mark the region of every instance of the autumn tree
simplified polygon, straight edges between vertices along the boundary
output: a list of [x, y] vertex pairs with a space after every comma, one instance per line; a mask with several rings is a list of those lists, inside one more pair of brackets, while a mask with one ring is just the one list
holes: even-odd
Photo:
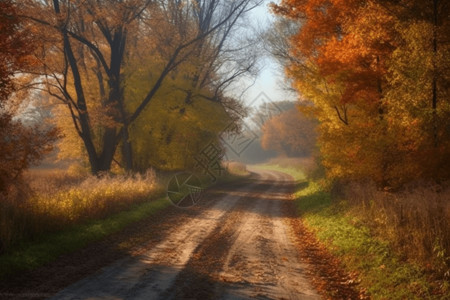
[[[298, 32], [291, 37], [291, 55], [296, 59], [291, 59], [287, 66], [288, 75], [293, 79], [295, 88], [302, 93], [303, 97], [315, 103], [312, 107], [306, 107], [307, 110], [312, 110], [321, 123], [320, 130], [320, 141], [324, 161], [333, 176], [365, 176], [364, 171], [371, 170], [381, 182], [384, 177], [383, 162], [384, 158], [380, 151], [371, 151], [380, 145], [373, 142], [383, 135], [383, 116], [384, 112], [383, 93], [383, 76], [385, 72], [385, 62], [392, 49], [388, 34], [385, 30], [390, 20], [382, 8], [368, 1], [305, 1], [301, 2], [283, 1], [281, 6], [275, 6], [275, 10], [287, 17], [295, 19], [300, 23]], [[357, 146], [360, 141], [366, 141], [366, 144]], [[373, 28], [380, 29], [378, 33]], [[342, 149], [337, 154], [336, 149]]]
[[303, 115], [296, 106], [267, 121], [262, 128], [262, 134], [261, 143], [263, 148], [267, 150], [275, 150], [279, 155], [291, 157], [308, 157], [312, 155], [315, 149], [316, 137], [315, 129], [316, 125], [315, 121]]
[[[226, 90], [236, 79], [252, 73], [255, 69], [257, 58], [254, 48], [254, 38], [247, 38], [249, 31], [242, 26], [246, 12], [254, 7], [249, 5], [248, 10], [243, 10], [206, 37], [195, 42], [192, 47], [193, 56], [178, 66], [164, 81], [154, 99], [136, 120], [130, 131], [135, 165], [139, 170], [149, 166], [170, 169], [186, 168], [191, 167], [195, 157], [207, 143], [218, 140], [220, 134], [231, 122], [238, 123], [245, 115], [245, 109], [233, 98], [226, 96]], [[128, 77], [125, 90], [128, 104], [128, 111], [133, 111], [146, 92], [138, 87], [145, 85], [152, 85], [155, 79], [149, 76], [156, 69], [164, 68], [162, 57], [172, 50], [162, 47], [165, 43], [162, 39], [166, 38], [165, 31], [157, 34], [148, 34], [140, 38], [135, 49], [140, 60], [130, 60], [125, 70]], [[214, 26], [214, 15], [218, 9], [222, 10], [220, 1], [198, 1], [196, 7], [191, 7], [189, 20], [198, 26], [200, 35], [207, 34]], [[151, 20], [154, 32], [170, 19], [164, 15], [163, 19]], [[155, 48], [149, 47], [149, 41], [154, 41]]]
[[291, 101], [268, 101], [260, 104], [255, 108], [251, 112], [248, 123], [251, 128], [257, 135], [261, 135], [261, 131], [264, 124], [274, 117], [278, 115], [283, 112], [293, 109], [295, 107], [295, 103]]
[[[216, 89], [210, 85], [193, 88], [191, 75], [197, 70], [198, 66], [187, 62], [177, 68], [175, 72], [165, 80], [151, 102], [136, 120], [129, 128], [133, 159], [133, 169], [141, 171], [151, 166], [158, 169], [167, 170], [178, 170], [192, 168], [195, 163], [195, 156], [209, 143], [217, 141], [221, 132], [233, 121], [228, 110], [228, 105], [238, 105], [230, 103], [225, 104], [221, 101], [213, 101], [209, 99], [215, 96]], [[151, 85], [152, 82], [148, 75], [153, 71], [163, 67], [153, 56], [142, 54], [142, 60], [130, 62], [124, 70], [127, 75], [125, 91], [125, 96], [127, 100], [127, 111], [133, 111], [146, 91], [140, 87]], [[238, 108], [239, 112], [244, 112], [242, 108]]]
[[[118, 146], [122, 144], [122, 156], [127, 169], [133, 168], [132, 147], [130, 136], [130, 126], [138, 119], [153, 100], [168, 76], [173, 76], [181, 65], [189, 60], [194, 61], [198, 60], [197, 69], [192, 72], [192, 83], [184, 96], [188, 105], [192, 99], [191, 95], [206, 84], [216, 87], [216, 91], [210, 101], [222, 101], [221, 92], [228, 81], [217, 80], [220, 76], [217, 69], [224, 70], [217, 62], [226, 40], [233, 34], [240, 18], [255, 6], [254, 1], [242, 0], [230, 3], [226, 1], [195, 1], [187, 2], [174, 0], [158, 1], [139, 1], [135, 0], [121, 1], [38, 1], [28, 0], [24, 6], [23, 17], [32, 21], [34, 26], [39, 26], [41, 32], [46, 33], [42, 37], [43, 45], [37, 55], [44, 64], [40, 71], [45, 79], [48, 93], [62, 102], [71, 116], [74, 128], [81, 139], [94, 174], [109, 170]], [[125, 95], [127, 73], [123, 71], [128, 63], [139, 60], [144, 49], [151, 51], [150, 55], [158, 64], [158, 68], [148, 71], [149, 85], [140, 87], [144, 92], [135, 106], [128, 105]], [[244, 66], [227, 77], [231, 80], [250, 70]], [[202, 60], [209, 57], [208, 62]]]
[[[298, 23], [299, 30], [289, 38], [290, 43], [289, 56], [293, 58], [285, 63], [288, 76], [293, 80], [293, 86], [307, 99], [313, 102], [314, 106], [305, 108], [320, 120], [319, 141], [324, 163], [331, 177], [362, 178], [372, 178], [381, 186], [394, 185], [423, 176], [440, 177], [421, 157], [440, 158], [438, 165], [446, 165], [443, 153], [448, 149], [445, 133], [437, 128], [446, 128], [445, 122], [438, 115], [446, 115], [446, 104], [437, 100], [448, 91], [448, 80], [444, 74], [448, 64], [445, 58], [448, 50], [448, 32], [445, 28], [448, 5], [443, 1], [385, 1], [381, 0], [325, 1], [286, 1], [273, 6], [276, 13]], [[434, 150], [425, 146], [431, 140], [435, 146]]]
[[56, 138], [56, 132], [54, 129], [35, 126], [27, 126], [23, 124], [17, 114], [19, 105], [25, 100], [21, 99], [13, 99], [13, 94], [16, 90], [15, 80], [14, 75], [19, 76], [21, 69], [30, 64], [34, 63], [30, 55], [32, 51], [29, 33], [25, 31], [17, 16], [15, 4], [11, 1], [2, 1], [0, 4], [0, 194], [8, 196], [11, 191], [11, 187], [19, 182], [22, 172], [33, 163], [40, 159], [43, 155], [51, 150], [51, 144]]
[[399, 133], [397, 146], [402, 155], [403, 164], [397, 164], [393, 170], [400, 175], [405, 165], [418, 176], [437, 179], [449, 177], [450, 134], [449, 129], [450, 111], [449, 100], [450, 90], [450, 79], [448, 70], [450, 66], [450, 26], [448, 17], [450, 10], [450, 6], [447, 1], [431, 0], [429, 1], [381, 1], [384, 5], [388, 5], [396, 18], [399, 43], [393, 54], [389, 64], [389, 80], [392, 88], [386, 94], [386, 100], [391, 108], [392, 126]]

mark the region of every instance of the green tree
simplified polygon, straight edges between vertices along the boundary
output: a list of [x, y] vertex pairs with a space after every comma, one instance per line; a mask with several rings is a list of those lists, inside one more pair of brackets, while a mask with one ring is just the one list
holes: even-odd
[[[214, 97], [214, 90], [208, 85], [201, 90], [192, 88], [193, 82], [189, 75], [196, 71], [196, 65], [183, 64], [183, 66], [178, 67], [175, 73], [167, 78], [152, 101], [130, 128], [130, 138], [132, 145], [134, 161], [134, 169], [139, 170], [144, 170], [151, 166], [159, 169], [170, 170], [190, 169], [196, 164], [194, 158], [207, 144], [218, 140], [218, 136], [233, 120], [227, 110], [227, 106], [218, 101], [210, 101], [208, 97]], [[133, 111], [138, 104], [144, 92], [140, 87], [144, 85], [150, 85], [148, 73], [161, 66], [155, 65], [153, 56], [146, 59], [141, 60], [129, 65], [125, 71], [129, 73], [125, 90], [125, 96], [128, 100], [127, 111]], [[139, 65], [145, 65], [139, 69]]]
[[[73, 126], [82, 140], [93, 174], [109, 170], [120, 142], [123, 148], [122, 154], [127, 170], [133, 167], [131, 140], [129, 128], [140, 116], [154, 98], [168, 76], [172, 76], [181, 65], [198, 57], [203, 58], [203, 49], [217, 49], [208, 62], [208, 68], [195, 71], [191, 89], [201, 88], [205, 81], [214, 79], [218, 96], [228, 82], [249, 71], [250, 66], [241, 70], [235, 69], [234, 73], [224, 79], [215, 77], [219, 75], [217, 62], [226, 40], [232, 35], [240, 19], [260, 2], [247, 0], [234, 1], [230, 3], [226, 1], [192, 1], [186, 3], [178, 0], [144, 1], [135, 0], [119, 1], [38, 1], [28, 0], [25, 4], [23, 10], [24, 17], [32, 21], [34, 26], [40, 26], [42, 49], [37, 55], [43, 63], [41, 71], [46, 81], [48, 92], [65, 104], [73, 122]], [[140, 60], [138, 48], [140, 40], [145, 40], [154, 52], [154, 57], [161, 66], [149, 74], [151, 86], [140, 87], [146, 91], [132, 111], [127, 111], [127, 100], [124, 96], [126, 81], [124, 69], [129, 61]], [[222, 97], [215, 96], [211, 101], [221, 101]], [[219, 43], [211, 47], [211, 43]]]

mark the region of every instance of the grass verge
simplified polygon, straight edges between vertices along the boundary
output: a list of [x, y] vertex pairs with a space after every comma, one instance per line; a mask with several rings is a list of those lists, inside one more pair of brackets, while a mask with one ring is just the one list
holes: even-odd
[[306, 226], [315, 233], [317, 237], [334, 255], [338, 257], [349, 272], [357, 272], [360, 281], [360, 287], [374, 299], [445, 299], [445, 291], [448, 291], [448, 287], [435, 287], [421, 268], [417, 265], [401, 261], [391, 249], [389, 243], [379, 237], [373, 236], [368, 228], [356, 217], [350, 213], [351, 211], [345, 202], [335, 203], [328, 192], [324, 191], [319, 184], [312, 182], [305, 186], [305, 177], [302, 172], [291, 168], [269, 165], [260, 165], [259, 167], [288, 173], [299, 182], [295, 195], [296, 206], [303, 219]]
[[32, 270], [46, 263], [56, 259], [60, 255], [74, 251], [83, 247], [90, 243], [101, 239], [109, 235], [119, 231], [129, 224], [133, 223], [155, 214], [171, 204], [166, 198], [159, 198], [159, 199], [131, 206], [131, 208], [106, 218], [98, 220], [90, 221], [84, 224], [75, 225], [60, 232], [46, 235], [33, 242], [25, 242], [15, 247], [14, 251], [9, 252], [0, 256], [0, 279], [6, 278], [21, 271]]
[[307, 179], [305, 173], [299, 168], [290, 168], [286, 167], [276, 164], [267, 163], [265, 164], [261, 164], [255, 165], [255, 167], [263, 169], [268, 169], [270, 170], [282, 172], [287, 174], [293, 177], [296, 181], [301, 182], [305, 182]]

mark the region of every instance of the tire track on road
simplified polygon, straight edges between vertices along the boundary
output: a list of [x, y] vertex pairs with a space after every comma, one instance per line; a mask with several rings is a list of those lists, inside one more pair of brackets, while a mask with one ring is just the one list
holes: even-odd
[[289, 175], [276, 172], [270, 172], [277, 178], [269, 190], [264, 193], [262, 197], [254, 198], [251, 206], [247, 208], [246, 222], [240, 230], [244, 233], [236, 240], [236, 244], [228, 254], [227, 262], [222, 270], [221, 275], [225, 282], [222, 286], [219, 286], [217, 294], [221, 294], [223, 299], [246, 299], [250, 298], [265, 299], [320, 299], [319, 295], [313, 290], [305, 273], [305, 266], [299, 259], [298, 253], [290, 236], [290, 229], [286, 224], [286, 218], [281, 209], [283, 202], [291, 201], [290, 194], [293, 182]]
[[[217, 293], [217, 286], [221, 282], [219, 274], [222, 269], [230, 249], [235, 243], [243, 227], [242, 224], [247, 222], [243, 212], [247, 206], [246, 202], [251, 200], [245, 196], [249, 194], [253, 197], [259, 197], [271, 187], [268, 186], [257, 192], [253, 190], [257, 188], [259, 180], [256, 180], [256, 186], [253, 186], [244, 193], [238, 193], [231, 191], [227, 192], [239, 195], [238, 203], [234, 206], [232, 210], [228, 211], [226, 216], [196, 250], [193, 254], [191, 259], [183, 270], [179, 275], [173, 287], [162, 297], [166, 299], [216, 299], [220, 296]], [[270, 174], [262, 174], [261, 180], [273, 181], [274, 177]]]
[[170, 293], [166, 294], [165, 299], [308, 299], [316, 299], [320, 298], [310, 285], [305, 275], [305, 266], [299, 259], [298, 253], [291, 239], [290, 229], [281, 208], [284, 201], [290, 201], [290, 194], [293, 182], [289, 176], [278, 172], [258, 171], [261, 176], [260, 180], [255, 180], [256, 186], [251, 193], [241, 197], [238, 202], [218, 226], [194, 253], [186, 267], [179, 275]]

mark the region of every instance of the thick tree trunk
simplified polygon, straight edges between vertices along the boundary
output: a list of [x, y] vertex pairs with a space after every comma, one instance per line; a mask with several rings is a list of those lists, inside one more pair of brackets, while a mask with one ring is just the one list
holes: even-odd
[[[92, 173], [97, 174], [101, 166], [100, 165], [96, 150], [92, 138], [90, 129], [89, 118], [82, 82], [76, 58], [73, 51], [65, 26], [62, 23], [60, 30], [63, 40], [64, 51], [73, 76], [74, 86], [77, 99], [77, 107], [79, 127], [75, 125], [81, 138], [82, 138], [84, 144], [88, 155]], [[60, 15], [59, 0], [54, 0], [54, 9], [56, 14]]]
[[[126, 121], [126, 117], [123, 98], [124, 96], [121, 80], [121, 68], [123, 60], [126, 41], [126, 31], [122, 28], [118, 28], [114, 33], [112, 40], [109, 40], [109, 44], [111, 49], [110, 68], [108, 84], [109, 86], [109, 93], [107, 101], [104, 105], [109, 110], [114, 121], [122, 124]], [[119, 142], [122, 137], [118, 135], [118, 130], [114, 127], [105, 128], [103, 139], [103, 144], [102, 153], [100, 159], [100, 171], [106, 172], [110, 170], [113, 159]]]
[[117, 146], [117, 130], [114, 128], [107, 128], [105, 131], [103, 138], [103, 146], [102, 148], [103, 150], [100, 156], [100, 162], [99, 171], [102, 172], [107, 172], [110, 170], [111, 166]]

